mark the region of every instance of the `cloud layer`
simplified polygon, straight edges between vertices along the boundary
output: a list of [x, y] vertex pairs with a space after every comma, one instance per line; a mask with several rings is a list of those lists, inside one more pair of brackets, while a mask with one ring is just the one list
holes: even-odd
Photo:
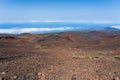
[[4, 29], [0, 29], [0, 33], [6, 33], [11, 34], [15, 34], [28, 33], [42, 33], [53, 32], [57, 32], [68, 31], [73, 30], [73, 27], [60, 27], [58, 28], [14, 28]]
[[112, 26], [110, 27], [120, 29], [120, 26]]

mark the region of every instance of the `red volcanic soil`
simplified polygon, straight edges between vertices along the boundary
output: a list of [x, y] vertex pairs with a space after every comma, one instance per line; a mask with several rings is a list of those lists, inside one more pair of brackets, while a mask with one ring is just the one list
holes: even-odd
[[0, 80], [120, 80], [120, 36], [119, 34], [115, 34], [111, 32], [104, 32], [92, 31], [90, 32], [70, 32], [55, 34], [48, 34], [38, 35], [28, 34], [16, 36], [0, 36]]

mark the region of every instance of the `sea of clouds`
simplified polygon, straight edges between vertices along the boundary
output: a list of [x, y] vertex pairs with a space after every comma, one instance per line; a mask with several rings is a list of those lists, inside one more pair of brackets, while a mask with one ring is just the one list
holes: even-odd
[[[15, 34], [28, 33], [41, 33], [39, 34], [44, 33], [49, 33], [60, 32], [71, 31], [84, 30], [92, 30], [90, 29], [95, 30], [93, 29], [97, 30], [98, 29], [99, 31], [99, 27], [97, 28], [92, 27], [94, 28], [90, 28], [89, 26], [87, 27], [50, 27], [52, 28], [48, 27], [34, 28], [0, 28], [0, 34], [5, 34], [3, 33], [8, 34]], [[120, 29], [120, 26], [110, 26], [111, 28]], [[105, 27], [101, 29], [107, 28]]]
[[120, 29], [120, 26], [111, 26], [111, 28], [113, 28]]
[[0, 29], [0, 33], [4, 33], [2, 34], [6, 33], [11, 34], [15, 34], [28, 33], [45, 33], [56, 32], [69, 31], [73, 30], [73, 27], [60, 27], [56, 28], [14, 28], [4, 29]]

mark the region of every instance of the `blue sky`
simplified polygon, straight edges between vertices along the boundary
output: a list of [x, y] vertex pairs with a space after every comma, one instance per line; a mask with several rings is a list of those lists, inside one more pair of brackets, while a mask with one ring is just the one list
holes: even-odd
[[120, 0], [0, 0], [0, 22], [15, 22], [20, 21], [24, 22], [37, 21], [57, 21], [74, 22], [106, 22], [119, 23], [120, 21]]

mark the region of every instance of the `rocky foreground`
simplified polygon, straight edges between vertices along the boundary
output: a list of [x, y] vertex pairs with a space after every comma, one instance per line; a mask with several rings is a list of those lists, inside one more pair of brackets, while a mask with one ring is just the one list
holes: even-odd
[[0, 36], [0, 80], [120, 80], [120, 35], [118, 34], [113, 33], [109, 32], [104, 32], [93, 31], [89, 32], [73, 32], [67, 33], [51, 34], [35, 35], [31, 34], [17, 35], [4, 35]]

